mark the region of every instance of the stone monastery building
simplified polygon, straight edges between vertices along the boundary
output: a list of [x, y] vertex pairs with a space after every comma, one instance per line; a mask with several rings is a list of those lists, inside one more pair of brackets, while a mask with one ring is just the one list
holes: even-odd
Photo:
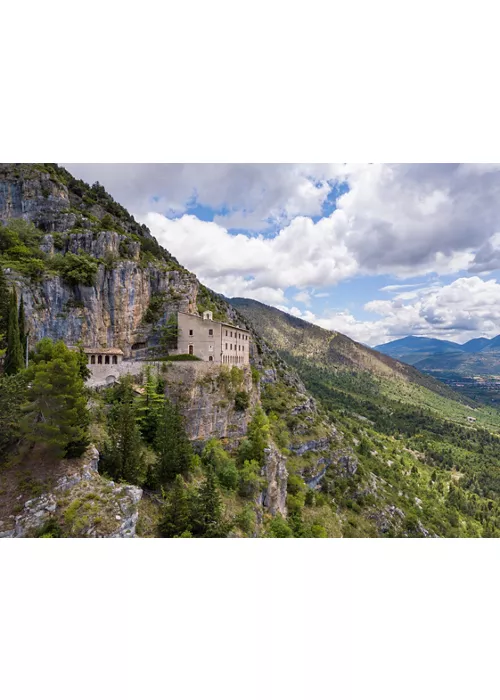
[[248, 331], [234, 325], [222, 322], [214, 321], [212, 311], [205, 311], [202, 316], [178, 312], [178, 326], [179, 330], [177, 354], [190, 354], [196, 356], [205, 361], [228, 365], [249, 365], [249, 353], [250, 335]]
[[[249, 353], [250, 335], [247, 330], [234, 325], [213, 320], [212, 312], [206, 310], [202, 316], [178, 312], [177, 316], [178, 330], [177, 348], [172, 354], [187, 354], [195, 356], [206, 362], [231, 366], [241, 366], [249, 364]], [[88, 383], [95, 386], [112, 383], [125, 374], [142, 371], [146, 361], [133, 358], [123, 359], [124, 352], [119, 348], [95, 348], [87, 347], [83, 349], [87, 355], [87, 363], [91, 372], [91, 378]]]

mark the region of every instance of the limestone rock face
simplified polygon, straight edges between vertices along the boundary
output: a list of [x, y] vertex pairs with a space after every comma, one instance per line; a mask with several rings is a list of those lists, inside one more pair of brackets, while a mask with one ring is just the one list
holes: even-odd
[[279, 513], [285, 517], [287, 512], [286, 503], [288, 472], [286, 468], [286, 459], [272, 443], [265, 451], [265, 462], [261, 475], [265, 477], [267, 481], [267, 487], [261, 497], [261, 505], [273, 515]]
[[95, 447], [90, 447], [80, 464], [70, 473], [61, 477], [50, 491], [26, 502], [21, 513], [16, 516], [14, 529], [0, 532], [0, 537], [20, 538], [34, 536], [49, 524], [51, 520], [59, 524], [66, 535], [74, 537], [101, 537], [124, 538], [134, 537], [139, 514], [138, 506], [143, 490], [136, 486], [118, 485], [101, 477], [98, 472], [99, 453]]
[[[143, 267], [134, 260], [121, 260], [108, 269], [100, 264], [95, 286], [91, 287], [67, 285], [59, 276], [47, 277], [38, 284], [31, 284], [24, 278], [11, 274], [12, 279], [16, 281], [23, 295], [30, 334], [30, 345], [46, 336], [56, 339], [64, 339], [67, 344], [75, 344], [81, 340], [87, 347], [120, 347], [126, 357], [130, 356], [133, 344], [151, 336], [151, 325], [143, 321], [152, 296], [160, 294], [164, 297], [163, 319], [177, 311], [192, 312], [195, 308], [198, 283], [194, 275], [178, 270], [162, 270], [151, 263]], [[107, 243], [111, 249], [118, 241], [118, 234], [106, 235], [92, 243], [102, 247], [98, 253], [105, 255]]]
[[[228, 440], [229, 446], [236, 445], [246, 433], [248, 424], [260, 398], [259, 386], [253, 384], [250, 367], [242, 368], [242, 383], [234, 387], [227, 378], [226, 367], [205, 362], [174, 362], [166, 369], [166, 395], [178, 405], [185, 418], [186, 431], [191, 440], [203, 442], [212, 437]], [[244, 410], [235, 410], [235, 395], [237, 391], [245, 391], [249, 398], [248, 408]]]
[[40, 172], [33, 170], [29, 172], [24, 168], [17, 169], [7, 164], [1, 164], [0, 169], [0, 221], [6, 221], [11, 218], [23, 218], [34, 223], [44, 231], [62, 231], [69, 229], [68, 222], [64, 220], [64, 215], [70, 204], [67, 188], [53, 180], [48, 173]]

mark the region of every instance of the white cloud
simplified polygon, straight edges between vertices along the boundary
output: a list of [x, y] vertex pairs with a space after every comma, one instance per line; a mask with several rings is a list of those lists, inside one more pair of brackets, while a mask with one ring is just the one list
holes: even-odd
[[420, 290], [410, 299], [396, 297], [391, 300], [373, 300], [365, 305], [365, 310], [376, 314], [382, 318], [375, 321], [359, 321], [349, 310], [335, 311], [318, 316], [308, 311], [302, 312], [295, 307], [280, 306], [284, 311], [327, 329], [341, 332], [358, 341], [371, 345], [377, 345], [409, 334], [436, 337], [461, 342], [480, 336], [492, 337], [500, 333], [500, 284], [493, 279], [486, 281], [478, 277], [458, 278], [448, 285], [427, 287]]
[[138, 217], [142, 217], [149, 212], [176, 215], [186, 212], [189, 204], [195, 201], [199, 204], [217, 210], [224, 208], [228, 212], [215, 218], [215, 222], [226, 228], [241, 228], [256, 231], [268, 229], [270, 225], [284, 225], [297, 215], [316, 216], [321, 214], [322, 206], [329, 194], [332, 186], [329, 181], [337, 174], [337, 166], [327, 165], [283, 164], [64, 164], [72, 174], [89, 182], [100, 181], [116, 199]]
[[311, 294], [306, 290], [297, 293], [293, 298], [294, 300], [307, 306], [311, 306]]
[[276, 303], [271, 299], [283, 298], [283, 291], [292, 286], [303, 287], [332, 285], [355, 274], [358, 265], [342, 241], [342, 232], [338, 220], [335, 224], [330, 218], [324, 218], [315, 224], [307, 217], [297, 217], [274, 237], [233, 235], [216, 223], [201, 221], [189, 215], [173, 220], [151, 212], [144, 220], [162, 245], [172, 252], [187, 268], [195, 272], [204, 283], [221, 293], [241, 296], [246, 295], [270, 303]]

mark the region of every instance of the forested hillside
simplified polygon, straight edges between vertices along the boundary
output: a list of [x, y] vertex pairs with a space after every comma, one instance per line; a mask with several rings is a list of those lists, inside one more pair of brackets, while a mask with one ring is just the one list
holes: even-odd
[[[346, 337], [317, 328], [309, 333], [310, 325], [280, 311], [251, 300], [232, 299], [232, 304], [238, 308], [268, 342], [275, 343], [282, 358], [297, 371], [307, 388], [323, 406], [332, 421], [354, 447], [362, 468], [374, 476], [376, 486], [364, 488], [375, 499], [388, 499], [411, 519], [416, 519], [427, 529], [441, 536], [494, 536], [498, 535], [500, 495], [500, 413], [478, 405], [466, 405], [459, 394], [439, 388], [437, 392], [431, 390], [439, 384], [421, 379], [413, 368], [400, 372], [401, 363], [392, 360], [392, 373], [386, 372], [387, 363], [378, 364], [379, 355], [356, 344]], [[348, 487], [345, 493], [350, 495], [355, 509], [365, 510], [363, 498], [359, 499], [359, 492]], [[307, 342], [308, 338], [315, 338], [314, 344]]]

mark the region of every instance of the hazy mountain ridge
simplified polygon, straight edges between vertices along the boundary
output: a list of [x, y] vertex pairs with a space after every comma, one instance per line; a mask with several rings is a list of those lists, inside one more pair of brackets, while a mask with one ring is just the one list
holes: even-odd
[[496, 375], [500, 373], [500, 335], [490, 339], [482, 337], [472, 339], [463, 344], [454, 343], [438, 339], [415, 336], [410, 336], [374, 347], [375, 350], [414, 366], [420, 370], [427, 372], [453, 372], [459, 376], [470, 377], [477, 375]]

